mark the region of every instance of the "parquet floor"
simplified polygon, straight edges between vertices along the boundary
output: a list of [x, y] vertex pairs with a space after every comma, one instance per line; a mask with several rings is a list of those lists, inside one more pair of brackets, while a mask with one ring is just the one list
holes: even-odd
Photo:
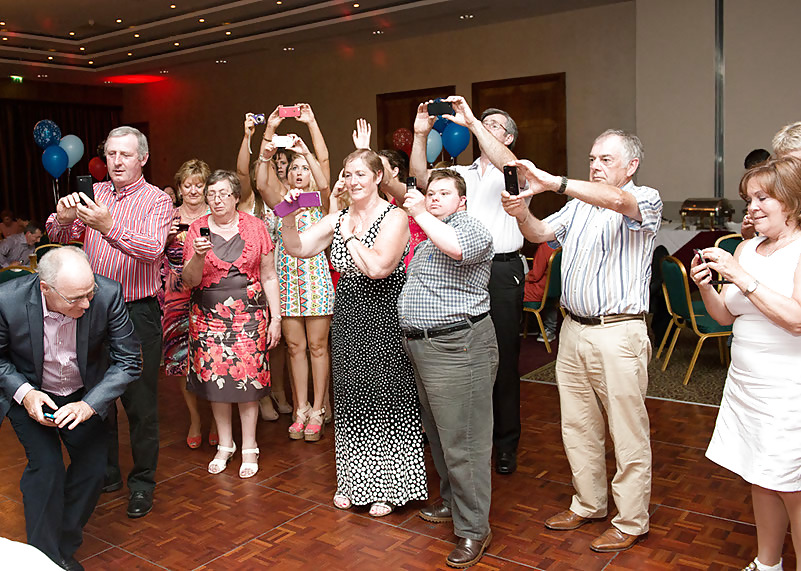
[[[445, 569], [444, 560], [455, 540], [449, 525], [428, 524], [415, 516], [420, 503], [409, 505], [378, 521], [369, 517], [365, 510], [339, 511], [331, 505], [335, 476], [332, 432], [315, 445], [287, 439], [288, 417], [259, 425], [260, 471], [251, 481], [236, 477], [240, 454], [222, 475], [212, 476], [204, 469], [213, 452], [206, 442], [199, 450], [189, 450], [184, 442], [187, 416], [177, 386], [164, 380], [161, 386], [161, 451], [154, 511], [143, 519], [127, 519], [125, 491], [104, 495], [85, 531], [85, 541], [77, 556], [88, 570], [168, 569], [173, 570], [305, 569], [414, 570]], [[657, 570], [740, 569], [755, 556], [756, 543], [748, 487], [736, 477], [705, 459], [703, 451], [712, 429], [717, 408], [649, 399], [654, 459], [651, 531], [647, 540], [621, 554], [596, 554], [589, 549], [590, 541], [604, 530], [607, 523], [594, 523], [568, 533], [545, 530], [543, 520], [569, 505], [571, 493], [570, 474], [560, 440], [558, 395], [553, 385], [525, 381], [522, 386], [524, 426], [517, 473], [504, 477], [494, 474], [491, 519], [495, 537], [488, 554], [475, 569], [622, 570]], [[25, 541], [23, 512], [18, 484], [25, 462], [24, 453], [8, 423], [0, 429], [0, 528], [4, 537]], [[789, 537], [785, 547], [785, 569], [792, 569], [795, 561]], [[428, 458], [430, 494], [437, 495], [437, 477]], [[126, 442], [121, 443], [122, 464], [130, 466], [130, 451]], [[610, 451], [607, 464], [611, 475], [615, 464]]]

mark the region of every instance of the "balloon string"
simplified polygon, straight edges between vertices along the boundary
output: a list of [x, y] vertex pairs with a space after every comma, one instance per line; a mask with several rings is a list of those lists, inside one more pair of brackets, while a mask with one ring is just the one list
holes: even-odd
[[252, 155], [252, 147], [251, 143], [252, 135], [250, 134], [248, 134], [248, 150], [250, 155]]
[[54, 201], [57, 207], [58, 202], [57, 181], [57, 180], [54, 176], [53, 181], [53, 191]]

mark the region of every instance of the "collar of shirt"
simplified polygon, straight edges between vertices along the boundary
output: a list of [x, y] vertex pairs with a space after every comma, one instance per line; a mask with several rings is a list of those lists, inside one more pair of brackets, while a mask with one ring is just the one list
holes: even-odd
[[108, 189], [113, 193], [117, 200], [119, 200], [143, 188], [146, 184], [146, 183], [143, 173], [136, 181], [131, 184], [120, 189], [116, 189], [112, 181], [108, 182]]
[[70, 320], [74, 320], [74, 318], [65, 315], [61, 313], [56, 311], [52, 311], [48, 309], [46, 299], [43, 291], [41, 293], [43, 312], [43, 318], [53, 320], [59, 323], [65, 323]]

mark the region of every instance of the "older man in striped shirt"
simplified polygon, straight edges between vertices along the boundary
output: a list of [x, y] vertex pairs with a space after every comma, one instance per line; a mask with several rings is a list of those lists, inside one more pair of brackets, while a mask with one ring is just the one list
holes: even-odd
[[[568, 314], [561, 330], [556, 370], [560, 397], [563, 441], [572, 473], [575, 491], [570, 508], [546, 520], [546, 527], [556, 530], [571, 530], [607, 515], [607, 489], [604, 437], [605, 427], [600, 403], [607, 413], [618, 469], [612, 483], [612, 493], [618, 512], [608, 529], [591, 543], [591, 549], [600, 552], [615, 552], [630, 548], [648, 532], [651, 482], [651, 455], [648, 417], [644, 401], [648, 381], [646, 368], [652, 352], [645, 321], [649, 300], [649, 285], [655, 237], [661, 222], [662, 202], [657, 190], [631, 182], [643, 156], [642, 145], [634, 134], [608, 129], [595, 140], [590, 156], [590, 182], [571, 180], [542, 171], [527, 161], [514, 161], [530, 183], [530, 189], [517, 196], [504, 195], [504, 209], [517, 220], [523, 235], [532, 242], [548, 242], [562, 246], [562, 304]], [[523, 198], [546, 191], [566, 194], [573, 198], [561, 210], [543, 220], [536, 219], [525, 206]]]
[[[142, 170], [149, 157], [147, 138], [138, 130], [124, 125], [109, 132], [104, 148], [111, 181], [94, 184], [94, 200], [82, 193], [73, 193], [60, 199], [55, 213], [48, 218], [46, 226], [51, 240], [63, 243], [73, 240], [82, 240], [94, 272], [121, 283], [126, 305], [137, 335], [142, 343], [142, 374], [138, 380], [128, 385], [121, 399], [129, 421], [131, 446], [134, 464], [127, 481], [130, 493], [127, 513], [130, 518], [143, 517], [152, 509], [159, 444], [157, 392], [162, 336], [159, 306], [155, 296], [160, 286], [159, 270], [173, 213], [172, 201], [161, 190], [145, 181]], [[108, 466], [103, 491], [113, 491], [122, 487], [116, 428], [116, 414], [112, 416]]]

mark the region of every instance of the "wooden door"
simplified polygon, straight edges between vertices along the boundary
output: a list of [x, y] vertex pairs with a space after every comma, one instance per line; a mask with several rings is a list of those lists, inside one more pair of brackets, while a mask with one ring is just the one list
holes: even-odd
[[[472, 108], [477, 117], [489, 107], [501, 109], [509, 113], [518, 125], [519, 135], [513, 151], [517, 157], [531, 160], [540, 168], [556, 175], [567, 174], [566, 135], [566, 73], [552, 74], [474, 83], [472, 87]], [[564, 205], [566, 197], [553, 193], [544, 193], [531, 199], [530, 209], [535, 216], [542, 218], [556, 211]], [[474, 139], [473, 148], [474, 158], [481, 154]], [[534, 249], [527, 243], [524, 249], [528, 256]]]

